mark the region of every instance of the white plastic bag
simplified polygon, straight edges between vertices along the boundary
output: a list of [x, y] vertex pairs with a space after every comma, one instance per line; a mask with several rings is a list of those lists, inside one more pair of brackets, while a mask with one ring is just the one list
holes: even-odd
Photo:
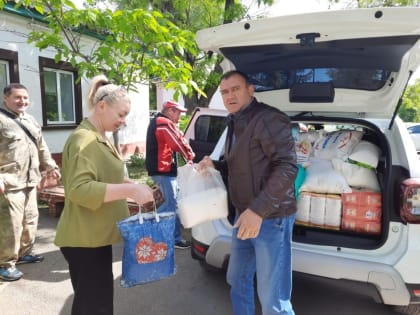
[[190, 228], [195, 225], [208, 221], [227, 217], [228, 213], [227, 191], [219, 171], [212, 168], [207, 168], [200, 172], [197, 167], [193, 165], [186, 165], [178, 168], [178, 182], [179, 186], [178, 201], [178, 214], [182, 225], [186, 228]]

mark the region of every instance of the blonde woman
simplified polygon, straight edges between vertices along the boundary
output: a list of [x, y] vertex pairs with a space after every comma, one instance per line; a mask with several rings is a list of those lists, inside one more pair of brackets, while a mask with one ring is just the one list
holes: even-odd
[[117, 150], [106, 136], [106, 132], [113, 132], [124, 126], [131, 107], [130, 100], [126, 90], [109, 82], [105, 76], [98, 76], [93, 79], [88, 95], [90, 114], [69, 137], [64, 147], [62, 161], [62, 172], [66, 198], [63, 212], [58, 223], [55, 243], [60, 249], [68, 263], [74, 294], [72, 309], [72, 315], [113, 314], [113, 283], [112, 260], [112, 244], [120, 242], [121, 238], [116, 223], [129, 215], [126, 199], [128, 197], [142, 204], [153, 200], [152, 190], [146, 185], [134, 183], [124, 176], [124, 163]]

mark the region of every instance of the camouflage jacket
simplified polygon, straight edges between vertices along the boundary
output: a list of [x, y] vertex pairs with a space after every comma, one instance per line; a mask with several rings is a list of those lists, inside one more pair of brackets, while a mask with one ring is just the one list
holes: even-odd
[[35, 187], [41, 179], [41, 171], [49, 171], [58, 168], [55, 162], [52, 158], [49, 150], [41, 132], [41, 128], [34, 117], [26, 113], [17, 119], [27, 128], [37, 141], [37, 145], [29, 138], [21, 127], [12, 119], [0, 111], [0, 179], [2, 179], [5, 185], [5, 191], [21, 189], [27, 187]]

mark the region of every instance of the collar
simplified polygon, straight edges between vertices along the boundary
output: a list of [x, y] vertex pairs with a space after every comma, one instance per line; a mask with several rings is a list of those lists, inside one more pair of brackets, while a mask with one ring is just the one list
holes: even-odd
[[13, 115], [16, 118], [23, 118], [25, 116], [25, 112], [20, 115], [19, 115], [13, 111], [11, 110], [3, 103], [3, 104], [2, 108]]
[[93, 124], [87, 119], [89, 118], [84, 118], [81, 122], [79, 126], [80, 127], [88, 130], [93, 132], [98, 142], [103, 144], [107, 146], [111, 151], [118, 159], [123, 160], [121, 156], [115, 147], [108, 138], [105, 141], [102, 136], [97, 130]]
[[228, 117], [228, 119], [235, 121], [235, 119], [237, 119], [250, 108], [252, 107], [252, 104], [257, 100], [255, 99], [257, 98], [253, 97], [250, 103], [249, 103], [245, 106], [239, 111], [233, 114], [229, 114]]

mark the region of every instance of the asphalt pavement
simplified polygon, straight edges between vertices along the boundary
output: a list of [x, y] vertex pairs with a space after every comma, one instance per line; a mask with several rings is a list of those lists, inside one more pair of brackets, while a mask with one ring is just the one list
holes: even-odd
[[[230, 314], [228, 287], [224, 283], [223, 275], [209, 276], [204, 284], [201, 278], [204, 272], [197, 262], [192, 263], [189, 250], [175, 250], [176, 275], [166, 279], [145, 285], [136, 286], [131, 288], [121, 288], [120, 283], [122, 264], [122, 243], [113, 247], [114, 260], [113, 264], [114, 278], [114, 315], [140, 314], [155, 315], [181, 315]], [[73, 294], [67, 264], [58, 248], [53, 243], [58, 218], [49, 217], [47, 208], [40, 208], [40, 217], [37, 237], [34, 249], [35, 253], [44, 255], [45, 259], [42, 263], [19, 265], [18, 267], [24, 274], [22, 279], [12, 282], [0, 282], [0, 315], [66, 315], [71, 313]], [[210, 295], [210, 287], [217, 287], [218, 291], [212, 290], [211, 295], [218, 303], [209, 306], [205, 297]], [[184, 230], [185, 237], [189, 237], [189, 230]], [[198, 298], [192, 298], [195, 294]]]
[[[130, 288], [121, 288], [120, 283], [121, 271], [122, 243], [113, 247], [114, 260], [113, 264], [114, 280], [114, 315], [228, 315], [232, 314], [229, 296], [229, 287], [226, 283], [225, 274], [221, 272], [209, 272], [203, 269], [198, 262], [192, 259], [189, 250], [175, 250], [176, 274], [170, 278], [155, 282]], [[37, 238], [34, 249], [36, 253], [44, 255], [45, 259], [42, 263], [21, 265], [17, 266], [25, 273], [21, 280], [13, 282], [0, 282], [0, 315], [70, 315], [73, 298], [73, 294], [67, 265], [60, 251], [53, 243], [55, 228], [59, 218], [50, 217], [46, 208], [40, 208], [40, 218]], [[326, 279], [310, 277], [297, 274], [294, 278], [294, 291], [292, 301], [297, 315], [344, 315], [403, 314], [394, 311], [386, 306], [376, 303], [357, 286], [348, 287], [336, 282], [331, 282]], [[190, 238], [190, 230], [183, 230], [184, 238]], [[255, 315], [262, 315], [258, 307]]]

